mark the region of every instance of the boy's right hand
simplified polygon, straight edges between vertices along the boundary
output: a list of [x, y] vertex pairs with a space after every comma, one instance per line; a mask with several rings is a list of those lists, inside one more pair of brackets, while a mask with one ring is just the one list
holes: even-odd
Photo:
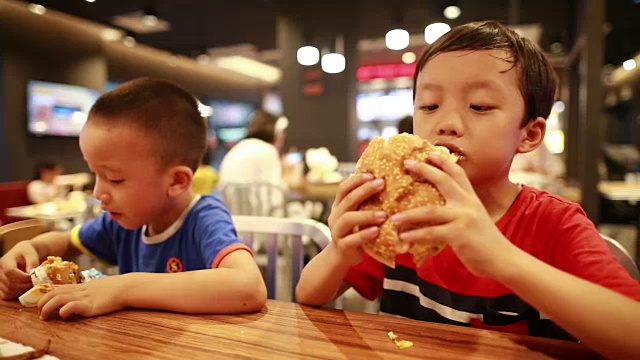
[[39, 256], [32, 244], [28, 241], [22, 241], [17, 244], [6, 254], [0, 260], [0, 299], [5, 300], [11, 300], [17, 298], [33, 286], [29, 273], [34, 268], [40, 265]]
[[[340, 184], [328, 221], [332, 236], [332, 241], [329, 245], [335, 247], [343, 262], [350, 266], [360, 263], [363, 258], [362, 244], [366, 241], [377, 238], [380, 229], [378, 225], [382, 224], [386, 219], [386, 214], [382, 211], [357, 211], [358, 207], [368, 198], [384, 189], [384, 179], [374, 179], [373, 174], [354, 174]], [[353, 232], [356, 226], [360, 231]]]

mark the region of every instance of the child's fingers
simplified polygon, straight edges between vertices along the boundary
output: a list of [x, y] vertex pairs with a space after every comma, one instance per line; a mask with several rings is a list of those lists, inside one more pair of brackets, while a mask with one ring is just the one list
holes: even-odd
[[414, 160], [407, 160], [404, 164], [406, 169], [418, 175], [427, 181], [433, 184], [446, 200], [454, 199], [457, 195], [461, 193], [461, 188], [450, 175], [446, 173], [441, 169], [432, 165], [418, 162]]
[[450, 238], [451, 232], [451, 228], [448, 224], [442, 225], [428, 226], [414, 229], [403, 232], [400, 235], [400, 240], [407, 242], [415, 242], [425, 244], [446, 242], [446, 240]]
[[53, 292], [48, 293], [39, 301], [38, 306], [39, 311], [41, 320], [47, 320], [50, 316], [61, 308], [66, 304], [74, 300], [72, 296], [68, 294], [56, 294], [50, 297], [46, 296], [55, 293]]
[[448, 157], [444, 157], [437, 153], [429, 153], [429, 163], [441, 169], [455, 180], [456, 183], [460, 185], [464, 189], [471, 189], [473, 188], [463, 168], [458, 164]]
[[373, 180], [373, 175], [368, 173], [363, 173], [361, 174], [355, 174], [349, 177], [340, 184], [336, 195], [334, 203], [339, 203], [351, 192], [355, 189], [368, 181]]
[[59, 311], [60, 317], [65, 320], [68, 319], [75, 314], [76, 315], [87, 317], [91, 315], [90, 313], [91, 307], [87, 303], [80, 301], [71, 301], [63, 306]]
[[337, 246], [344, 248], [354, 249], [358, 248], [362, 246], [364, 242], [374, 239], [377, 237], [380, 231], [380, 227], [374, 226], [359, 231], [350, 235], [340, 239], [340, 244]]
[[425, 206], [411, 209], [393, 215], [391, 219], [395, 224], [401, 228], [404, 226], [417, 224], [422, 225], [438, 225], [448, 223], [459, 217], [460, 209], [456, 208], [440, 206]]
[[355, 227], [363, 228], [380, 224], [386, 220], [387, 216], [384, 211], [352, 211], [344, 214], [337, 220], [332, 230], [333, 234], [335, 238], [342, 238], [352, 233]]
[[346, 195], [339, 203], [335, 203], [329, 220], [330, 224], [336, 221], [347, 212], [356, 210], [358, 206], [368, 198], [384, 189], [384, 179], [376, 179], [362, 184]]

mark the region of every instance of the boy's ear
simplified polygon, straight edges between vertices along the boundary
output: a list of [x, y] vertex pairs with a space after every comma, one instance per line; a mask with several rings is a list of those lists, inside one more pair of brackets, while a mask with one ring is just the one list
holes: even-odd
[[542, 143], [544, 139], [546, 131], [546, 121], [543, 117], [538, 117], [529, 122], [522, 130], [523, 132], [522, 138], [519, 145], [517, 149], [517, 153], [527, 153], [534, 150], [539, 147]]
[[193, 175], [193, 171], [189, 167], [180, 165], [182, 166], [176, 166], [170, 169], [169, 175], [170, 179], [169, 187], [167, 191], [168, 196], [175, 197], [181, 194], [186, 191], [191, 187]]

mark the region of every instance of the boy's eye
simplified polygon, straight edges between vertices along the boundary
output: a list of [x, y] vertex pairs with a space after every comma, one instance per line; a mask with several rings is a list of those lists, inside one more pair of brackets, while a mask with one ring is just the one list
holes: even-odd
[[434, 111], [438, 109], [440, 107], [437, 105], [425, 105], [427, 106], [423, 106], [422, 105], [421, 110], [431, 111]]
[[123, 182], [125, 180], [120, 179], [116, 180], [112, 179], [108, 179], [109, 182], [113, 184], [119, 184]]
[[469, 106], [473, 111], [480, 112], [484, 112], [489, 111], [495, 109], [495, 107], [491, 106], [473, 105], [473, 104]]

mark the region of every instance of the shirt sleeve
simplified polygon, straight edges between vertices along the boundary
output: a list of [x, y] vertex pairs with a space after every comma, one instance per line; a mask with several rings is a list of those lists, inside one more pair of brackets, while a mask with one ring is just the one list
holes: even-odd
[[101, 213], [101, 215], [73, 228], [71, 232], [71, 241], [74, 246], [83, 253], [91, 257], [99, 260], [111, 265], [116, 265], [118, 262], [117, 225], [109, 216], [107, 212]]
[[199, 246], [203, 255], [205, 264], [209, 264], [213, 268], [217, 268], [224, 258], [231, 253], [237, 250], [244, 250], [252, 253], [250, 249], [242, 243], [238, 236], [234, 225], [230, 215], [223, 202], [216, 196], [212, 196], [212, 201], [204, 207], [199, 213], [196, 228], [196, 235]]
[[636, 300], [640, 300], [640, 283], [632, 278], [611, 252], [593, 224], [579, 206], [575, 206], [565, 210], [561, 216], [555, 239], [551, 243], [550, 253], [551, 264], [559, 269], [572, 274], [620, 293]]
[[360, 295], [367, 299], [372, 301], [379, 297], [383, 289], [382, 287], [384, 278], [384, 265], [365, 253], [363, 261], [350, 269], [345, 278], [345, 281], [351, 285]]

